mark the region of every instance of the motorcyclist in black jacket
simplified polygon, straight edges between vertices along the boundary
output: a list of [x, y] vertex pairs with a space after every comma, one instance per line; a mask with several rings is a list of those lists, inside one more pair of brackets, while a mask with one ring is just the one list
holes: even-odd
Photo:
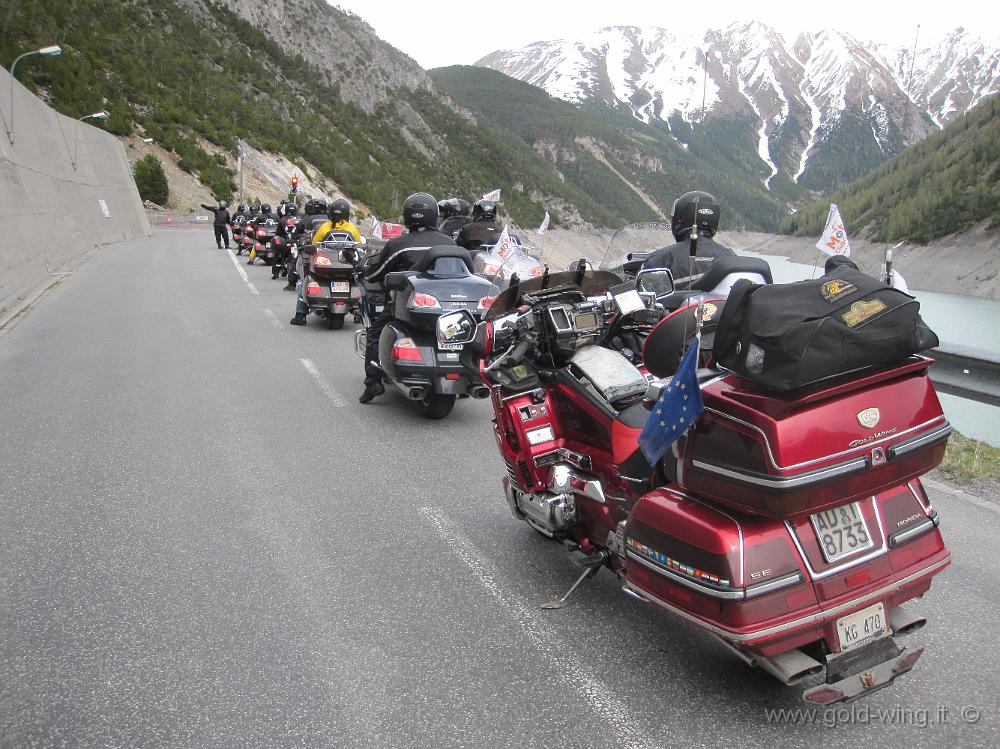
[[295, 237], [299, 246], [298, 259], [289, 273], [289, 281], [284, 290], [296, 291], [296, 284], [303, 274], [305, 257], [301, 249], [304, 245], [308, 244], [317, 229], [328, 220], [327, 209], [327, 200], [320, 198], [312, 198], [305, 203], [302, 216], [296, 227]]
[[[690, 191], [675, 200], [671, 214], [671, 227], [676, 243], [656, 250], [644, 263], [642, 268], [667, 268], [673, 273], [675, 289], [687, 289], [705, 273], [717, 259], [737, 255], [733, 250], [715, 242], [713, 238], [719, 227], [720, 208], [716, 200], [711, 194], [700, 191]], [[690, 256], [690, 236], [695, 225], [699, 231], [695, 257]]]
[[[277, 218], [272, 212], [270, 204], [261, 204], [260, 209], [260, 214], [253, 219], [252, 224], [254, 231], [254, 239], [256, 239], [256, 230], [261, 227], [277, 230], [278, 222]], [[251, 252], [251, 256], [247, 264], [252, 264], [255, 257], [255, 253]]]
[[[416, 193], [409, 196], [403, 203], [403, 224], [408, 229], [408, 233], [387, 242], [380, 252], [365, 261], [365, 278], [369, 281], [381, 281], [387, 272], [410, 269], [420, 254], [412, 253], [389, 262], [402, 251], [411, 248], [420, 248], [455, 244], [451, 237], [437, 231], [438, 204], [429, 193]], [[382, 311], [366, 332], [365, 367], [365, 390], [358, 400], [362, 403], [367, 403], [385, 392], [379, 361], [379, 339], [386, 324], [391, 321], [393, 308], [391, 301], [387, 300]]]
[[[460, 246], [464, 247], [472, 253], [479, 251], [481, 245], [496, 245], [504, 228], [496, 221], [497, 205], [495, 201], [481, 199], [474, 204], [472, 211], [472, 221], [461, 227], [455, 242]], [[520, 242], [519, 238], [513, 237]]]
[[237, 246], [237, 255], [239, 252], [241, 243], [240, 238], [242, 236], [243, 226], [247, 219], [247, 206], [242, 203], [237, 206], [235, 214], [233, 214], [230, 226]]
[[272, 279], [277, 279], [280, 273], [287, 275], [290, 255], [290, 243], [294, 240], [296, 227], [299, 221], [297, 214], [298, 206], [293, 202], [284, 200], [280, 210], [280, 216], [276, 234], [284, 240], [272, 266]]
[[438, 231], [455, 239], [462, 227], [471, 222], [469, 215], [469, 203], [462, 199], [451, 197], [438, 202], [440, 221]]
[[206, 204], [201, 204], [201, 207], [214, 213], [214, 219], [213, 223], [216, 243], [219, 249], [223, 249], [223, 242], [226, 249], [229, 249], [229, 232], [226, 228], [227, 226], [232, 227], [232, 220], [225, 200], [220, 200], [217, 207], [210, 206]]

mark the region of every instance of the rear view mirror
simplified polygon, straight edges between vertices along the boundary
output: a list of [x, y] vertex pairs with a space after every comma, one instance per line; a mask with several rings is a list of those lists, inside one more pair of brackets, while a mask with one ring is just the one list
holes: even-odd
[[675, 290], [673, 277], [671, 272], [667, 269], [659, 268], [652, 268], [650, 269], [644, 269], [639, 271], [636, 278], [636, 287], [638, 291], [643, 292], [654, 293], [658, 298], [672, 294]]
[[436, 331], [438, 343], [444, 345], [466, 344], [472, 341], [476, 334], [477, 323], [473, 315], [467, 310], [461, 310], [456, 312], [448, 313], [437, 318]]

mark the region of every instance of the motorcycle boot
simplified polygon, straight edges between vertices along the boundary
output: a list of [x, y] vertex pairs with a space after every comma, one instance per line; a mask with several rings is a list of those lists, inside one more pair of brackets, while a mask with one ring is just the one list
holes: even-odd
[[365, 390], [359, 398], [359, 402], [363, 404], [369, 403], [377, 396], [384, 394], [385, 388], [381, 381], [375, 381], [366, 383]]

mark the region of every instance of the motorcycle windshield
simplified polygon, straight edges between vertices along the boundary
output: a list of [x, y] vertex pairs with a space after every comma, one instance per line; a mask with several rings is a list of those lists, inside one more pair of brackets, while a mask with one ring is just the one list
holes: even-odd
[[529, 279], [506, 289], [493, 301], [486, 316], [487, 321], [505, 314], [518, 306], [524, 293], [570, 284], [577, 284], [577, 279], [580, 278], [578, 285], [585, 296], [595, 296], [605, 294], [611, 287], [621, 283], [620, 277], [610, 272], [586, 270], [581, 279], [577, 271], [562, 271]]
[[634, 278], [644, 261], [657, 249], [674, 244], [674, 240], [669, 223], [660, 222], [631, 223], [614, 231], [606, 248], [604, 257], [599, 266], [600, 270], [614, 273], [623, 278]]

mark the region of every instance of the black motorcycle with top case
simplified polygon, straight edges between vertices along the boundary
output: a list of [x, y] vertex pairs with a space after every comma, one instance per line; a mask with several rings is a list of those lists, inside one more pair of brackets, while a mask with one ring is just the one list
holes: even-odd
[[[427, 248], [408, 248], [388, 259], [383, 284], [371, 282], [361, 275], [362, 313], [367, 328], [384, 303], [392, 305], [394, 319], [384, 327], [379, 342], [379, 362], [384, 378], [417, 404], [425, 418], [442, 419], [451, 412], [459, 397], [488, 398], [488, 389], [476, 380], [459, 360], [464, 344], [450, 342], [450, 338], [457, 338], [464, 324], [458, 312], [468, 311], [476, 322], [480, 319], [498, 290], [492, 283], [474, 274], [471, 256], [467, 250], [453, 245]], [[398, 264], [404, 257], [417, 258], [411, 270], [393, 271], [392, 266]], [[365, 349], [365, 331], [357, 331], [355, 343], [356, 352], [363, 357]], [[377, 270], [369, 276], [380, 275]]]

